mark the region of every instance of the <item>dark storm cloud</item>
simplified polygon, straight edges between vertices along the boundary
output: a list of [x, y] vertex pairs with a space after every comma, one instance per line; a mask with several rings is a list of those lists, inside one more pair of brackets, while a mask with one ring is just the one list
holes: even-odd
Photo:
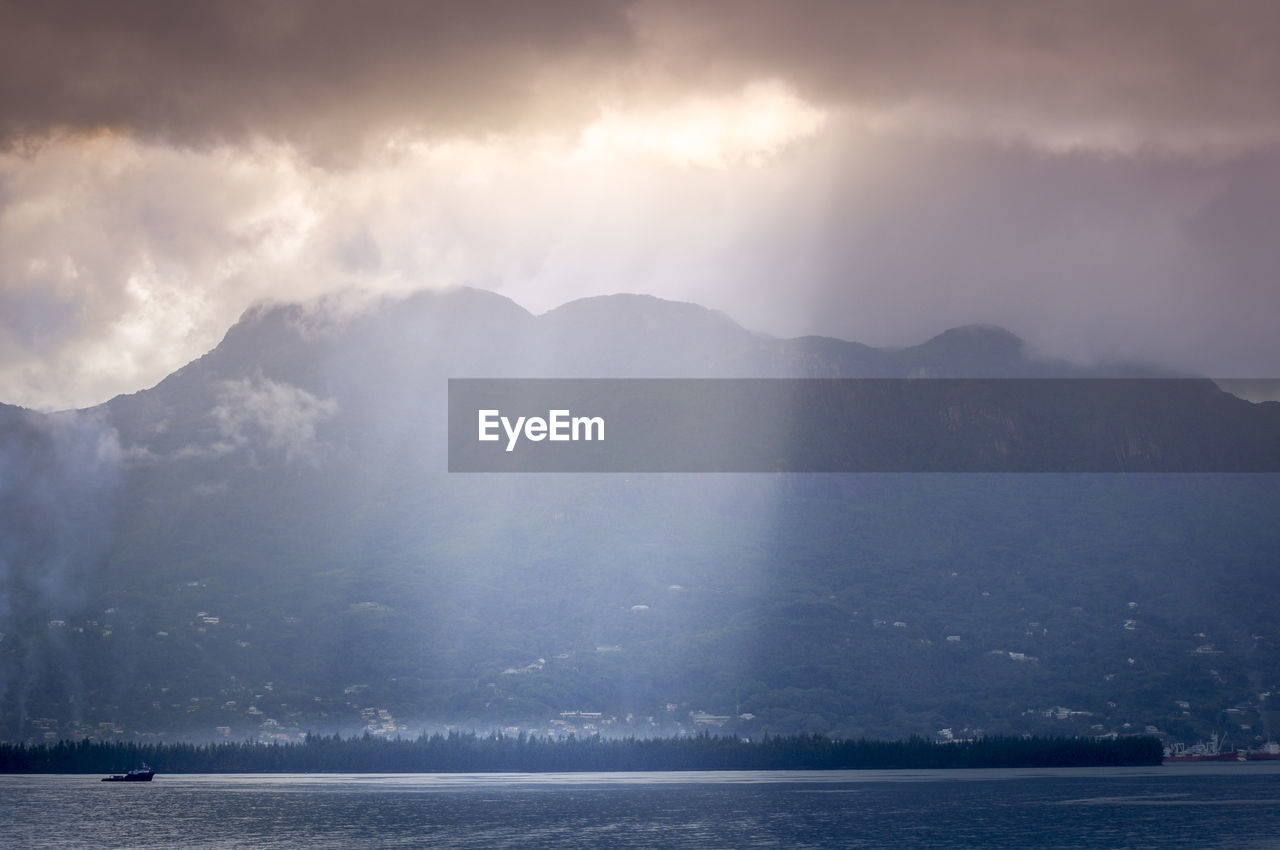
[[1046, 123], [1066, 134], [1083, 129], [1116, 134], [1140, 133], [1139, 143], [1220, 142], [1239, 145], [1280, 138], [1275, 92], [1280, 88], [1280, 5], [1263, 0], [1229, 0], [1211, 3], [1162, 0], [1050, 3], [1019, 0], [864, 0], [853, 2], [743, 0], [728, 15], [722, 3], [692, 0], [678, 4], [644, 3], [636, 19], [646, 23], [652, 38], [665, 44], [676, 72], [723, 79], [730, 84], [741, 74], [766, 70], [787, 79], [809, 97], [879, 108], [943, 108], [948, 121], [1004, 124], [1024, 130]]
[[281, 136], [302, 144], [327, 146], [357, 140], [365, 131], [421, 127], [446, 130], [490, 129], [516, 119], [536, 99], [545, 70], [562, 64], [588, 74], [589, 57], [615, 57], [628, 51], [628, 35], [618, 4], [588, 0], [537, 2], [374, 0], [359, 3], [334, 0], [204, 0], [198, 3], [145, 0], [105, 3], [92, 0], [0, 2], [0, 134], [8, 140], [60, 130], [87, 131], [104, 128], [185, 142], [238, 141], [251, 134]]
[[1084, 129], [1129, 143], [1274, 141], [1278, 134], [1275, 95], [1280, 88], [1280, 5], [1262, 0], [1036, 3], [1013, 0], [862, 0], [855, 2], [742, 0], [731, 4], [706, 0], [587, 0], [444, 2], [307, 0], [175, 2], [152, 0], [106, 3], [89, 0], [7, 1], [0, 4], [0, 135], [9, 140], [60, 130], [111, 128], [183, 141], [235, 141], [249, 134], [276, 135], [309, 146], [340, 146], [380, 130], [488, 131], [595, 106], [593, 100], [703, 89], [733, 89], [761, 76], [782, 78], [811, 100], [870, 108], [935, 109], [954, 127], [968, 120], [985, 127], [1050, 128], [1068, 138]]

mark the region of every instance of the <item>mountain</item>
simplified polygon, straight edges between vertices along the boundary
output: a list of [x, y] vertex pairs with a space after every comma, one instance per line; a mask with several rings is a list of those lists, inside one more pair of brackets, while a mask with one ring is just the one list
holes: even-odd
[[[636, 295], [582, 299], [537, 317], [494, 293], [464, 289], [378, 302], [262, 306], [245, 314], [216, 348], [149, 389], [86, 410], [47, 415], [0, 405], [0, 738], [289, 736], [359, 730], [410, 735], [434, 726], [639, 734], [700, 730], [890, 736], [972, 731], [1125, 734], [1151, 727], [1183, 739], [1226, 728], [1237, 743], [1271, 733], [1270, 695], [1280, 684], [1278, 480], [1274, 474], [448, 474], [445, 447], [446, 379], [468, 377], [1093, 377], [1112, 373], [1039, 359], [1012, 333], [984, 326], [953, 329], [912, 348], [885, 350], [827, 338], [776, 339], [747, 331], [713, 310]], [[1159, 407], [1122, 399], [1115, 423], [1082, 414], [1054, 427], [1166, 456], [1270, 439], [1280, 405], [1246, 403], [1200, 381]], [[972, 395], [964, 419], [981, 443], [1010, 426]]]

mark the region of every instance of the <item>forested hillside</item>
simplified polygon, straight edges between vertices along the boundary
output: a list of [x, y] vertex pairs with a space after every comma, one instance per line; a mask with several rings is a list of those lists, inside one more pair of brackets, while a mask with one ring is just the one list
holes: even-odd
[[[325, 304], [263, 308], [244, 316], [216, 349], [152, 388], [88, 410], [55, 414], [0, 408], [0, 738], [295, 739], [308, 732], [410, 735], [447, 727], [541, 734], [819, 733], [845, 737], [969, 737], [983, 733], [1204, 735], [1217, 728], [1238, 744], [1271, 735], [1270, 695], [1280, 686], [1280, 480], [1274, 474], [872, 474], [466, 475], [446, 473], [444, 404], [448, 377], [674, 377], [1086, 377], [1100, 373], [1034, 358], [1012, 334], [992, 328], [958, 328], [912, 349], [886, 351], [832, 339], [771, 340], [699, 307], [630, 296], [579, 301], [537, 318], [494, 294], [461, 289], [341, 314]], [[1277, 405], [1250, 405], [1209, 387], [1205, 402], [1252, 427], [1271, 428]]]

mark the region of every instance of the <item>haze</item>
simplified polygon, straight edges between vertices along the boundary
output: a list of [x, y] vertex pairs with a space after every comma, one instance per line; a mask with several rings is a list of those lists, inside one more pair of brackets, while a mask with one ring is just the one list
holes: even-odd
[[1279, 374], [1280, 247], [1272, 232], [1280, 214], [1280, 7], [1267, 2], [1074, 4], [887, 2], [494, 2], [77, 2], [0, 2], [0, 401], [45, 408], [86, 406], [148, 386], [212, 347], [241, 312], [259, 300], [291, 301], [339, 291], [373, 296], [464, 284], [493, 289], [538, 312], [581, 296], [627, 291], [698, 302], [770, 335], [826, 334], [878, 345], [912, 345], [948, 327], [976, 321], [1004, 325], [1053, 357], [1147, 360], [1202, 374], [1258, 379]]

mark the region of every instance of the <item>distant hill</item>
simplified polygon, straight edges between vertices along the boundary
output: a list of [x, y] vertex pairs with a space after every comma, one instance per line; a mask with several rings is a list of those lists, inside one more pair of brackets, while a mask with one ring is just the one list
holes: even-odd
[[[1183, 739], [1225, 729], [1237, 744], [1272, 733], [1271, 695], [1280, 685], [1279, 478], [1272, 474], [449, 475], [445, 470], [445, 379], [464, 377], [1078, 377], [1159, 375], [1125, 367], [1089, 369], [1036, 357], [1014, 334], [986, 326], [953, 329], [914, 347], [890, 350], [816, 336], [784, 341], [753, 333], [706, 308], [631, 294], [580, 300], [537, 317], [495, 293], [463, 289], [351, 307], [330, 301], [250, 310], [215, 349], [150, 388], [84, 411], [48, 415], [0, 405], [0, 738], [295, 736], [306, 731], [413, 735], [440, 726], [638, 734], [703, 730], [886, 736], [992, 733], [1127, 734], [1152, 728]], [[1170, 409], [1134, 409], [1104, 431], [1162, 451], [1215, 451], [1273, 435], [1280, 405], [1253, 405], [1199, 382]], [[1071, 433], [1090, 433], [1090, 421], [1060, 423]]]

